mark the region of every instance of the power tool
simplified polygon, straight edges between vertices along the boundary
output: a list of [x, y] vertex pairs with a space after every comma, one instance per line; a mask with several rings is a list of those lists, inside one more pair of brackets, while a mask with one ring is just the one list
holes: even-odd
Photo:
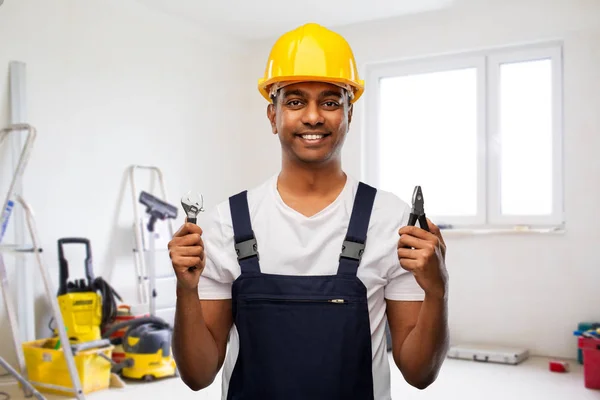
[[119, 329], [127, 328], [123, 337], [111, 339], [111, 344], [116, 345], [122, 344], [124, 352], [124, 359], [120, 362], [113, 365], [112, 372], [119, 373], [125, 378], [137, 380], [149, 381], [178, 375], [175, 362], [171, 353], [171, 345], [172, 329], [166, 321], [157, 317], [142, 317], [122, 322], [114, 325], [103, 334], [103, 338], [108, 338]]
[[[123, 301], [116, 291], [100, 277], [95, 278], [93, 272], [91, 246], [88, 238], [69, 237], [58, 239], [59, 277], [59, 286], [57, 298], [70, 343], [79, 343], [101, 340], [101, 327], [113, 321], [117, 314], [116, 298]], [[69, 275], [68, 263], [65, 257], [63, 247], [67, 244], [82, 244], [86, 246], [85, 273], [87, 280], [83, 279], [68, 281]], [[56, 327], [53, 334], [58, 335]]]

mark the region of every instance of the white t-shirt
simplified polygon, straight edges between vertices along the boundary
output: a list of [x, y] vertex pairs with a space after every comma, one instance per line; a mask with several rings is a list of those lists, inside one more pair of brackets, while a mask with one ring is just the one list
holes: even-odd
[[[346, 234], [359, 181], [348, 175], [344, 188], [334, 202], [313, 216], [307, 217], [286, 205], [281, 198], [277, 189], [277, 174], [258, 187], [248, 190], [248, 201], [252, 227], [257, 240], [261, 272], [288, 275], [331, 275], [337, 272], [341, 247]], [[401, 267], [397, 256], [398, 230], [407, 223], [410, 210], [409, 205], [390, 192], [378, 190], [376, 195], [368, 229], [366, 246], [357, 275], [367, 288], [372, 340], [372, 361], [375, 400], [390, 400], [390, 377], [385, 330], [386, 320], [386, 306], [385, 299], [419, 301], [424, 299], [424, 293], [411, 273]], [[201, 299], [230, 299], [232, 282], [241, 274], [234, 247], [234, 236], [228, 199], [206, 214], [198, 221], [202, 229], [206, 255], [206, 265], [199, 282], [199, 295]], [[222, 373], [222, 399], [226, 399], [229, 380], [237, 358], [239, 342], [237, 332], [234, 325], [231, 332], [227, 354]]]

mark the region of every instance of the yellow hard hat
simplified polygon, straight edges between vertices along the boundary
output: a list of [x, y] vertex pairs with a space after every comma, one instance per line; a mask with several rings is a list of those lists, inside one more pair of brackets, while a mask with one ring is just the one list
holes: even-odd
[[275, 84], [309, 81], [315, 81], [333, 83], [350, 89], [352, 95], [351, 100], [352, 104], [360, 98], [364, 90], [364, 81], [360, 79], [352, 50], [347, 41], [340, 35], [315, 23], [308, 23], [282, 35], [276, 42], [271, 50], [265, 70], [264, 77], [259, 79], [258, 88], [263, 97], [271, 103], [270, 88]]

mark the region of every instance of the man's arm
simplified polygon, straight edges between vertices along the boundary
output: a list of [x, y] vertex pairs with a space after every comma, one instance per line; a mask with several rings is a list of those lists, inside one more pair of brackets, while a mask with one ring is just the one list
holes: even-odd
[[228, 334], [232, 324], [231, 300], [207, 301], [201, 301], [198, 294], [200, 277], [207, 265], [207, 260], [202, 237], [203, 231], [197, 224], [186, 222], [176, 233], [168, 245], [169, 253], [177, 278], [176, 307], [172, 345], [173, 355], [182, 379], [192, 390], [200, 390], [210, 385], [214, 380], [223, 362]]
[[446, 247], [440, 229], [428, 219], [429, 231], [413, 226], [405, 226], [400, 229], [397, 252], [400, 265], [412, 274], [425, 295], [423, 302], [387, 301], [388, 309], [387, 313], [393, 342], [393, 353], [395, 362], [408, 383], [417, 388], [424, 389], [435, 381], [448, 350], [449, 340], [447, 294], [448, 277], [445, 264]]
[[231, 300], [200, 300], [197, 290], [190, 291], [177, 287], [177, 301], [173, 337], [173, 353], [179, 372], [184, 383], [193, 390], [197, 391], [207, 387], [212, 383], [223, 364], [226, 352], [227, 339], [232, 323]]
[[424, 389], [435, 381], [447, 352], [449, 341], [447, 318], [447, 302], [445, 298], [438, 299], [433, 296], [426, 295], [424, 301], [395, 301], [387, 300], [387, 314], [392, 340], [392, 350], [395, 363], [408, 383], [416, 388]]

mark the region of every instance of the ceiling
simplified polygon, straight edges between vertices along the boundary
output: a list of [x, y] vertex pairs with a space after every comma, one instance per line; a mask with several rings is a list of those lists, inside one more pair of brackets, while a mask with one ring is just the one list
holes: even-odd
[[210, 29], [242, 39], [251, 40], [274, 37], [307, 22], [315, 22], [331, 27], [434, 10], [448, 7], [454, 0], [311, 0], [295, 1], [273, 0], [136, 0], [154, 9], [172, 16], [182, 18], [194, 24], [201, 24]]

